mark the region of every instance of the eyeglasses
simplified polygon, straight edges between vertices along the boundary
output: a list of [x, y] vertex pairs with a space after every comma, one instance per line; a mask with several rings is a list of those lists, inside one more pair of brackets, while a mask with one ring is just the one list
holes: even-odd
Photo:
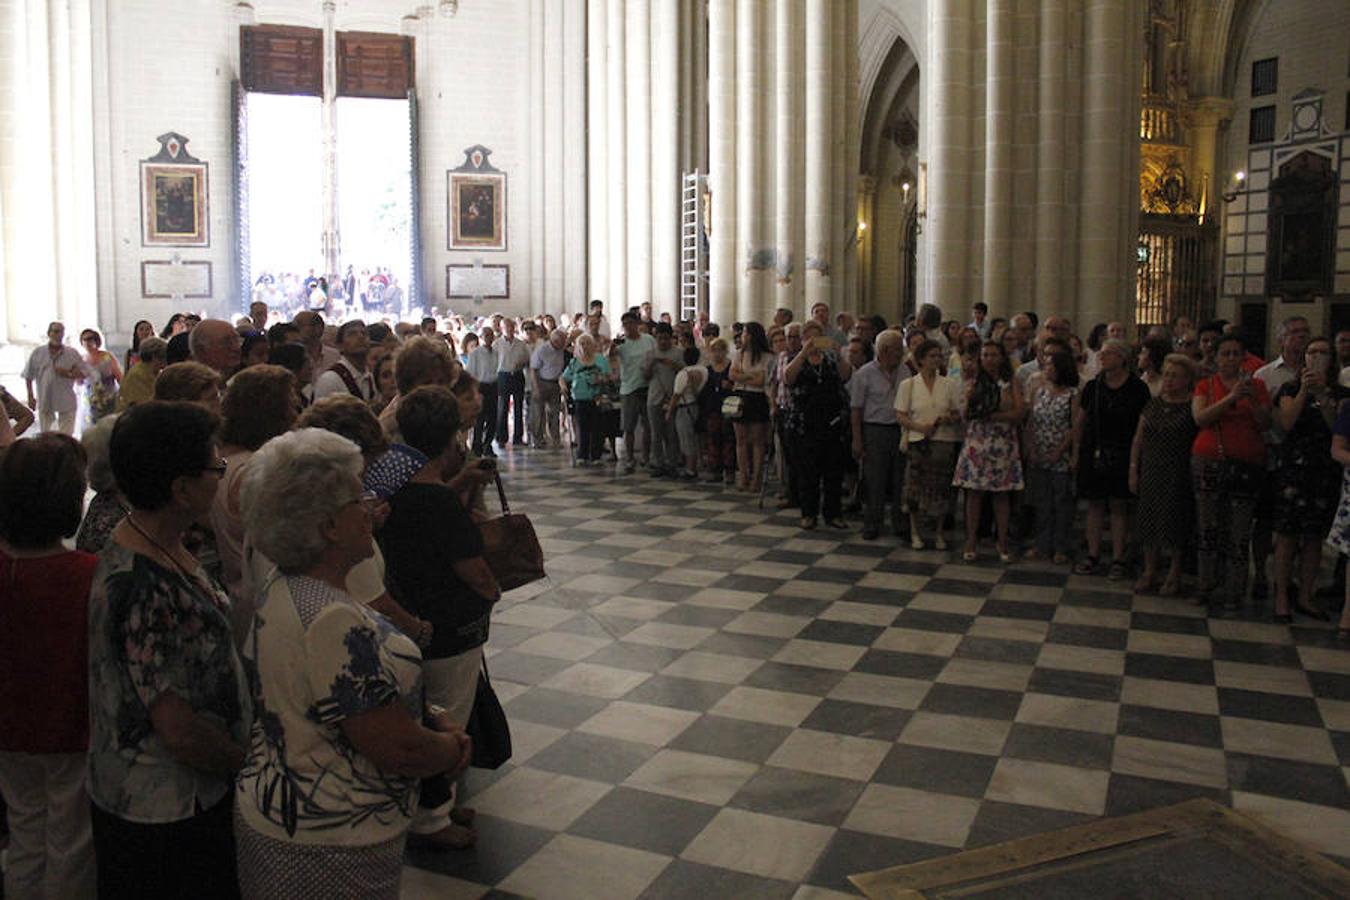
[[366, 490], [361, 492], [361, 494], [344, 504], [343, 508], [355, 504], [360, 504], [366, 513], [372, 513], [381, 500], [378, 494], [373, 491]]
[[203, 474], [207, 472], [212, 472], [223, 477], [226, 473], [228, 467], [226, 461], [218, 458], [214, 463], [203, 466], [199, 471]]

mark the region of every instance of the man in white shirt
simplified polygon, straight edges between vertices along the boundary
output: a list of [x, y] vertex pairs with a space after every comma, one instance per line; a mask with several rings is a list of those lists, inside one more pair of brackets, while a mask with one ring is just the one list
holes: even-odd
[[494, 347], [495, 333], [491, 326], [485, 325], [480, 332], [480, 343], [468, 354], [465, 370], [478, 381], [481, 399], [480, 411], [474, 425], [472, 448], [474, 454], [483, 457], [492, 457], [496, 455], [492, 449], [492, 442], [496, 431], [497, 411], [497, 373], [499, 365], [498, 355]]
[[369, 348], [368, 332], [365, 323], [360, 320], [352, 320], [342, 324], [338, 329], [337, 343], [343, 357], [328, 370], [319, 375], [314, 384], [314, 400], [319, 400], [346, 392], [368, 403], [373, 401], [377, 393], [373, 378], [367, 367]]
[[79, 352], [63, 344], [65, 329], [61, 322], [51, 322], [47, 331], [48, 343], [35, 349], [29, 357], [23, 373], [27, 389], [28, 408], [37, 410], [40, 432], [53, 431], [53, 423], [61, 433], [73, 434], [78, 404], [74, 389], [75, 382], [84, 380], [86, 373]]
[[506, 446], [508, 439], [508, 411], [512, 417], [511, 439], [516, 446], [525, 446], [524, 411], [525, 372], [530, 360], [529, 348], [523, 340], [516, 337], [516, 321], [506, 317], [502, 322], [503, 334], [497, 346], [498, 362], [497, 383], [498, 387], [497, 406], [496, 440], [499, 446]]
[[603, 311], [603, 302], [599, 300], [593, 300], [590, 304], [589, 310], [590, 315], [599, 316], [598, 334], [607, 340], [611, 338], [611, 328], [610, 323]]
[[988, 318], [988, 305], [982, 301], [977, 301], [972, 307], [972, 320], [968, 323], [968, 327], [972, 328], [979, 334], [981, 341], [988, 340], [993, 325]]

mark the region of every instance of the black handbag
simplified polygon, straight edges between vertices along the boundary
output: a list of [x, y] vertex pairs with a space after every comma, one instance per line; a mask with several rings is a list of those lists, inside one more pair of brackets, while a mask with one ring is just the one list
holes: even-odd
[[466, 731], [472, 742], [471, 765], [476, 768], [497, 769], [512, 757], [512, 746], [509, 726], [506, 715], [490, 682], [484, 660], [480, 669], [473, 706], [466, 725]]

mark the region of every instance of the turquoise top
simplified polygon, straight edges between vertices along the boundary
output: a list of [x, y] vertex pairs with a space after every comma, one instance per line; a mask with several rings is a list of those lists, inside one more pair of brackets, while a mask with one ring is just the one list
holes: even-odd
[[573, 357], [561, 375], [562, 380], [569, 385], [573, 398], [577, 400], [594, 400], [603, 390], [594, 383], [596, 379], [608, 376], [610, 372], [609, 362], [606, 357], [597, 354], [591, 363], [583, 364], [579, 357]]

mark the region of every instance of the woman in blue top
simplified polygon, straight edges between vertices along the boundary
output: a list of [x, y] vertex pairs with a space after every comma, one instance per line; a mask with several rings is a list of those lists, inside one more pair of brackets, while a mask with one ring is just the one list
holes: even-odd
[[609, 363], [605, 357], [598, 354], [594, 338], [588, 334], [582, 334], [576, 340], [576, 354], [561, 374], [561, 380], [574, 402], [578, 441], [578, 465], [587, 466], [599, 462], [604, 438], [599, 429], [599, 412], [596, 400], [603, 392], [603, 384], [611, 379]]

